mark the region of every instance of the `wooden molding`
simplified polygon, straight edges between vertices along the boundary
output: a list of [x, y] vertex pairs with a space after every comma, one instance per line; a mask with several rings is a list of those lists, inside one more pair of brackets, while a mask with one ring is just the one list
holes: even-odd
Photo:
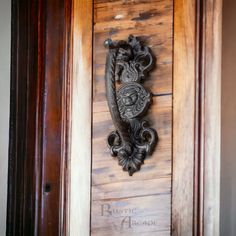
[[173, 121], [173, 168], [172, 217], [172, 231], [173, 235], [189, 236], [192, 235], [193, 223], [193, 206], [194, 196], [193, 192], [194, 184], [194, 158], [195, 136], [195, 116], [195, 58], [196, 60], [195, 41], [196, 22], [195, 17], [195, 0], [176, 0], [174, 7], [174, 49], [173, 96]]
[[70, 189], [70, 235], [75, 236], [79, 235], [88, 236], [90, 235], [90, 207], [91, 185], [91, 160], [92, 138], [92, 129], [91, 125], [92, 119], [92, 68], [93, 26], [93, 0], [74, 0], [73, 9], [73, 18], [72, 22], [73, 28], [73, 42], [72, 49], [73, 53], [72, 92], [72, 117], [71, 130], [70, 181], [69, 187]]
[[26, 0], [20, 2], [12, 0], [12, 51], [11, 74], [11, 101], [10, 124], [9, 171], [8, 205], [7, 228], [7, 235], [61, 235], [67, 231], [67, 172], [69, 128], [70, 100], [70, 52], [71, 0], [56, 1]]
[[220, 194], [219, 190], [220, 184], [220, 117], [221, 49], [221, 22], [222, 0], [217, 0], [197, 1], [175, 0], [174, 27], [174, 101], [173, 148], [173, 193], [172, 200], [173, 204], [172, 227], [172, 231], [173, 235], [207, 235], [219, 235], [219, 200]]
[[202, 50], [202, 81], [204, 84], [204, 90], [202, 102], [203, 103], [202, 124], [203, 128], [202, 133], [202, 155], [203, 155], [201, 168], [202, 172], [201, 180], [202, 186], [202, 201], [201, 205], [202, 209], [201, 219], [202, 227], [202, 235], [208, 236], [213, 235], [218, 236], [220, 233], [219, 229], [220, 225], [219, 221], [220, 203], [220, 165], [221, 153], [220, 149], [221, 145], [220, 138], [221, 140], [221, 126], [220, 122], [221, 118], [221, 59], [222, 15], [222, 0], [210, 0], [208, 1], [203, 1], [203, 28], [204, 34], [202, 35], [204, 44]]

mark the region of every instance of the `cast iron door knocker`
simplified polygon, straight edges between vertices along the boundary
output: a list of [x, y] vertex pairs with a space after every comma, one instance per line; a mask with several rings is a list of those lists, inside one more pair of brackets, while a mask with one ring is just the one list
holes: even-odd
[[147, 111], [152, 101], [152, 96], [150, 92], [145, 89], [141, 83], [143, 82], [154, 65], [154, 59], [149, 48], [141, 43], [137, 37], [130, 35], [127, 41], [112, 41], [111, 39], [107, 39], [104, 43], [109, 50], [107, 57], [105, 74], [106, 92], [108, 104], [112, 119], [116, 130], [109, 134], [107, 140], [111, 155], [118, 158], [118, 163], [122, 166], [124, 171], [128, 171], [129, 175], [132, 176], [134, 172], [138, 171], [143, 163], [146, 156], [152, 153], [157, 143], [158, 138], [157, 133], [153, 128], [150, 128], [148, 122], [142, 119], [142, 117]]

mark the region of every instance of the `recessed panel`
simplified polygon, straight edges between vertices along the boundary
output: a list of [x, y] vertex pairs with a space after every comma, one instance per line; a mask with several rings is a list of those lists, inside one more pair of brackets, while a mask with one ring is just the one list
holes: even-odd
[[[93, 99], [92, 152], [92, 177], [91, 218], [91, 234], [100, 236], [123, 235], [170, 235], [171, 219], [172, 142], [172, 49], [173, 31], [172, 27], [173, 19], [173, 1], [167, 0], [160, 1], [154, 0], [118, 1], [94, 0], [94, 17], [93, 78]], [[155, 66], [143, 84], [147, 89], [153, 93], [153, 101], [145, 117], [153, 128], [157, 130], [159, 138], [158, 143], [152, 155], [146, 158], [144, 163], [139, 171], [130, 176], [119, 166], [116, 158], [111, 157], [107, 142], [107, 135], [115, 129], [109, 111], [106, 99], [105, 78], [104, 80], [107, 49], [102, 45], [107, 38], [114, 40], [126, 40], [130, 34], [137, 36], [151, 49], [156, 59]]]

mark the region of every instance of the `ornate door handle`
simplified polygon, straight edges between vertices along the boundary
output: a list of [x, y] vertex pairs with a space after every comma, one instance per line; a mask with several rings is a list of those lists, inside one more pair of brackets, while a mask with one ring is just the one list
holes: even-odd
[[107, 39], [104, 44], [109, 50], [107, 57], [105, 74], [106, 92], [108, 104], [112, 119], [116, 130], [109, 134], [107, 140], [111, 155], [118, 158], [118, 163], [122, 166], [124, 171], [128, 171], [129, 175], [132, 176], [134, 172], [138, 171], [143, 163], [146, 156], [152, 154], [158, 139], [157, 132], [152, 128], [150, 128], [148, 122], [142, 119], [142, 117], [147, 111], [152, 100], [152, 96], [150, 92], [145, 89], [141, 83], [143, 82], [154, 65], [154, 59], [148, 47], [143, 45], [136, 37], [130, 35], [127, 41], [112, 41], [111, 39]]

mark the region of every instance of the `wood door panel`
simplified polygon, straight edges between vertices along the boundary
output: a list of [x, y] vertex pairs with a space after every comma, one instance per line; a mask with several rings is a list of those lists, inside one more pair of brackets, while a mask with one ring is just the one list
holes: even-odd
[[[92, 227], [91, 235], [97, 236], [130, 235], [148, 235], [146, 236], [152, 235], [154, 236], [159, 235], [163, 236], [166, 235], [170, 235], [170, 222], [169, 224], [170, 216], [169, 214], [170, 210], [170, 194], [164, 195], [152, 195], [140, 197], [141, 196], [134, 197], [132, 198], [122, 199], [102, 200], [94, 201], [93, 208]], [[152, 207], [155, 203], [156, 207]]]
[[[93, 80], [93, 112], [92, 143], [92, 163], [91, 224], [91, 235], [170, 235], [171, 221], [171, 195], [172, 167], [172, 52], [173, 30], [172, 26], [173, 22], [173, 1], [143, 1], [94, 1], [94, 15]], [[137, 36], [141, 36], [142, 40], [150, 47], [156, 57], [156, 67], [150, 74], [150, 76], [144, 84], [154, 95], [153, 99], [153, 103], [145, 118], [150, 122], [151, 126], [157, 130], [159, 137], [159, 142], [152, 156], [147, 158], [144, 165], [142, 165], [141, 170], [130, 177], [127, 172], [123, 172], [116, 159], [111, 157], [106, 141], [107, 136], [114, 128], [111, 118], [106, 100], [104, 75], [107, 50], [103, 45], [105, 39], [110, 38], [117, 40], [124, 39], [125, 41], [130, 34]], [[104, 206], [113, 209], [117, 213], [104, 215]]]
[[94, 85], [95, 94], [94, 101], [101, 101], [105, 98], [104, 75], [105, 60], [107, 51], [103, 46], [104, 40], [107, 38], [118, 39], [127, 39], [128, 35], [132, 34], [136, 36], [141, 36], [142, 38], [152, 50], [156, 58], [156, 66], [158, 69], [154, 70], [150, 76], [152, 78], [146, 81], [145, 86], [151, 90], [153, 94], [161, 94], [172, 93], [172, 55], [173, 33], [173, 0], [166, 0], [160, 1], [155, 0], [153, 1], [94, 1], [94, 51], [96, 82]]
[[[158, 131], [159, 137], [158, 144], [155, 151], [151, 157], [145, 160], [145, 165], [142, 166], [141, 172], [137, 172], [135, 176], [136, 180], [148, 179], [165, 177], [171, 174], [171, 142], [172, 105], [171, 107], [172, 100], [172, 96], [168, 95], [169, 96], [163, 96], [155, 97], [152, 106], [148, 115], [149, 118], [152, 122], [152, 126]], [[108, 109], [106, 102], [103, 102], [104, 107], [97, 110], [93, 114], [93, 166], [92, 179], [93, 185], [98, 185], [110, 183], [112, 179], [114, 182], [130, 180], [132, 177], [127, 176], [127, 173], [122, 171], [116, 160], [110, 156], [110, 153], [106, 143], [106, 137], [114, 128], [109, 111], [103, 111]], [[93, 104], [96, 106], [97, 102]]]

